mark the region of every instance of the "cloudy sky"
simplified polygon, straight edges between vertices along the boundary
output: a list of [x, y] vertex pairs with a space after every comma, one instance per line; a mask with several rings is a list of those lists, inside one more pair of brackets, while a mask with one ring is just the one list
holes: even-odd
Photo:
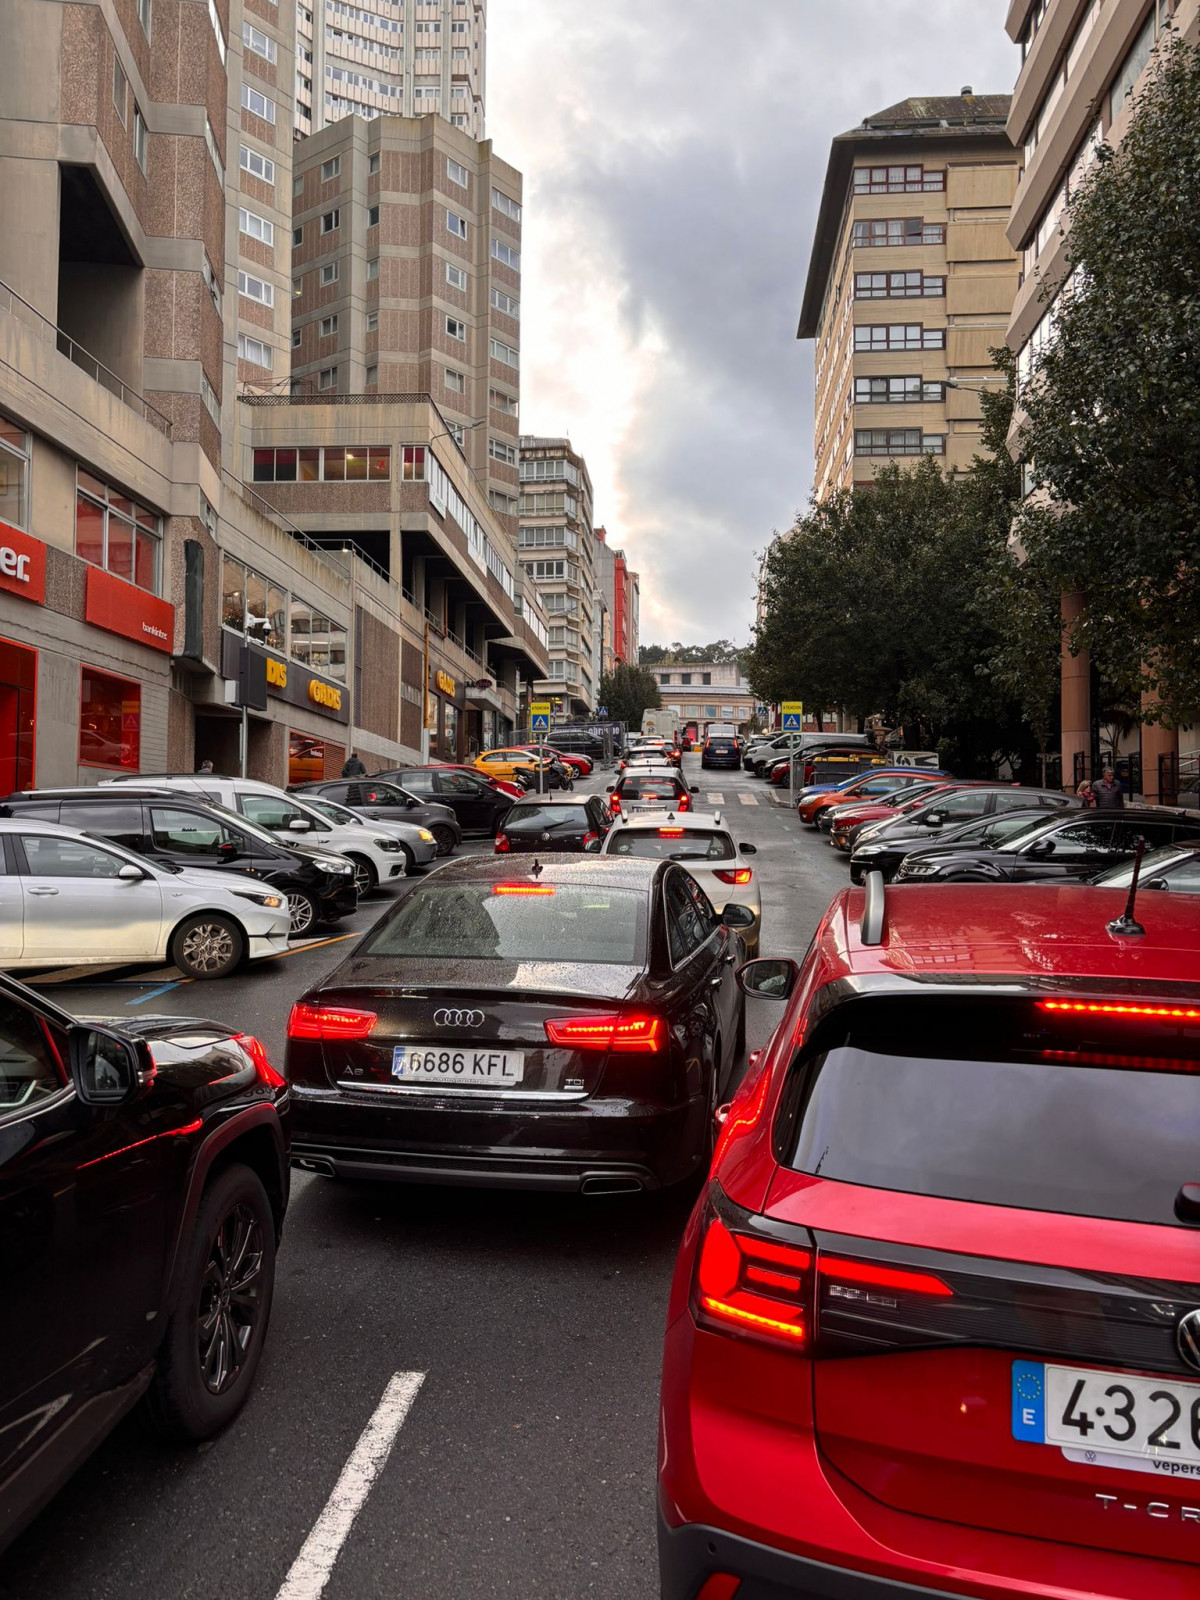
[[598, 519], [642, 574], [642, 641], [748, 639], [753, 609], [754, 556], [808, 499], [812, 476], [812, 346], [794, 338], [830, 137], [909, 94], [1010, 91], [1019, 60], [1002, 29], [1007, 0], [663, 0], [488, 0], [488, 131], [498, 154], [524, 172], [522, 429], [569, 436], [589, 462]]

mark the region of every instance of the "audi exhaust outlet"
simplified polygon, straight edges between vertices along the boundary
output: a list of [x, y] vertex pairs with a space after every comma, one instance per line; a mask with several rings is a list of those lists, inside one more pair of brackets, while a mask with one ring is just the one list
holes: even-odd
[[609, 1195], [639, 1192], [645, 1187], [640, 1179], [632, 1175], [588, 1175], [582, 1180], [580, 1193], [584, 1195]]

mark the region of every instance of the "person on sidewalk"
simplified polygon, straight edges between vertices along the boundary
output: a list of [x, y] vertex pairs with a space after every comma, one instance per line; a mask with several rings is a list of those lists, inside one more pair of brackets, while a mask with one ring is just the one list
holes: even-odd
[[1106, 767], [1100, 780], [1092, 784], [1096, 807], [1102, 810], [1115, 810], [1124, 808], [1124, 797], [1122, 788], [1111, 767]]
[[1096, 801], [1091, 782], [1085, 779], [1077, 786], [1076, 797], [1080, 799], [1086, 808], [1095, 808]]
[[341, 778], [348, 778], [367, 776], [367, 769], [359, 757], [357, 752], [353, 751], [341, 770]]
[[214, 765], [212, 760], [203, 760], [197, 768], [197, 774], [211, 774], [214, 770]]

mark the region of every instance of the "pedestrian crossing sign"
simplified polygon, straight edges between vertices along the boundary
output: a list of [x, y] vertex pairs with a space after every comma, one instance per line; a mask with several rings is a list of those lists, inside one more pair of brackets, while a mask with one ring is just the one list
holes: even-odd
[[550, 728], [551, 708], [551, 703], [547, 701], [531, 702], [531, 732], [536, 733], [548, 732]]
[[803, 702], [783, 702], [781, 707], [782, 713], [782, 723], [784, 731], [801, 731], [803, 722]]

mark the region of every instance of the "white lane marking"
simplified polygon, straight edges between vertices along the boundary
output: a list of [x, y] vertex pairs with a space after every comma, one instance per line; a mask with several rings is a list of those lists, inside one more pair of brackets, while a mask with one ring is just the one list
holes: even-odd
[[276, 1600], [318, 1600], [328, 1581], [339, 1554], [358, 1514], [383, 1468], [426, 1374], [418, 1372], [397, 1372], [389, 1382], [380, 1401], [359, 1438], [326, 1503], [277, 1594]]
[[722, 792], [710, 792], [707, 797], [710, 803], [717, 805], [724, 805], [726, 800]]
[[746, 792], [739, 792], [738, 797], [741, 803], [747, 805], [756, 805], [759, 803], [756, 795]]

